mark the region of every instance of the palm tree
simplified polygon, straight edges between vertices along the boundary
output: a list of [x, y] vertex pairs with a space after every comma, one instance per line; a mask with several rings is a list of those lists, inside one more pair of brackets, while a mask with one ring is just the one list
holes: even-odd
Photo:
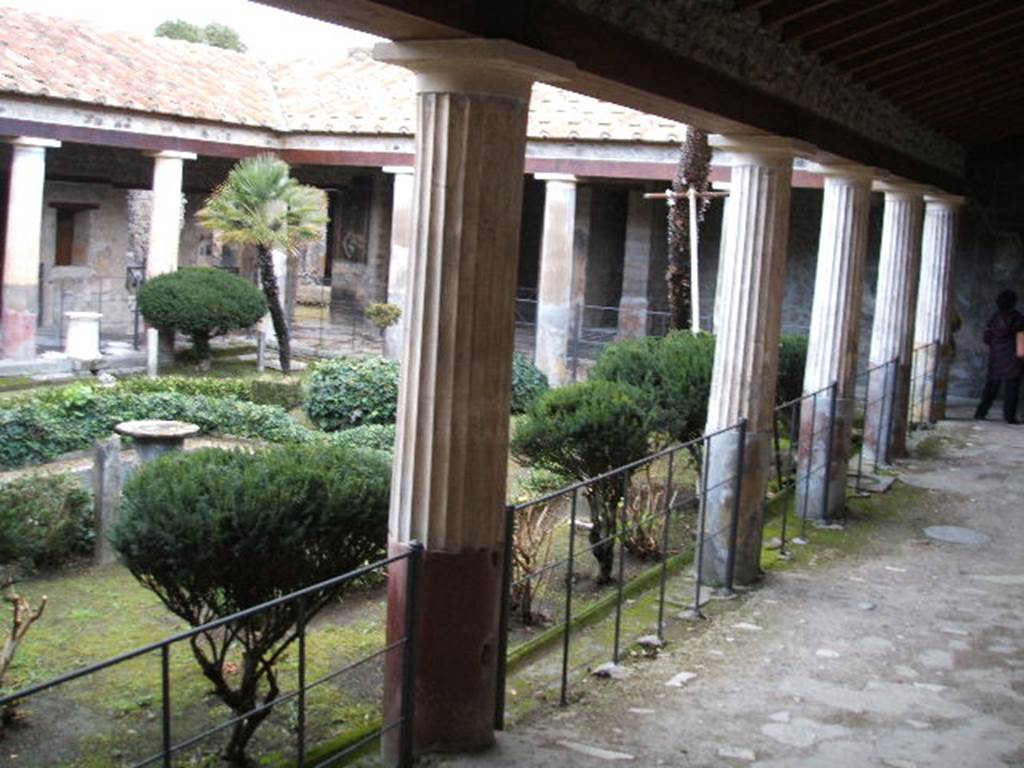
[[326, 220], [322, 193], [314, 187], [302, 185], [291, 176], [288, 164], [271, 154], [262, 154], [241, 160], [230, 172], [225, 182], [214, 192], [198, 215], [201, 225], [218, 233], [226, 244], [251, 245], [256, 246], [262, 288], [266, 297], [278, 345], [281, 368], [284, 373], [290, 373], [290, 338], [271, 255], [274, 250], [294, 251], [300, 244], [319, 238]]
[[[690, 282], [699, 278], [690, 273], [689, 201], [684, 195], [690, 186], [694, 186], [699, 194], [710, 191], [710, 169], [712, 153], [706, 132], [688, 125], [685, 140], [682, 146], [677, 171], [672, 184], [672, 190], [677, 196], [668, 213], [668, 266], [666, 272], [669, 305], [672, 318], [672, 326], [677, 329], [686, 329], [691, 327]], [[699, 197], [697, 203], [698, 232], [703, 223], [710, 201], [709, 197]]]

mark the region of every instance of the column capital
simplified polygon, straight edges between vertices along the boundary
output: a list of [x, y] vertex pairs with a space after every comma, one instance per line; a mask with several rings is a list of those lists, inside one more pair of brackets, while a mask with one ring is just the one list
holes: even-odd
[[52, 148], [61, 148], [62, 142], [58, 140], [38, 137], [19, 136], [9, 139], [4, 142], [16, 147], [37, 148], [45, 149]]
[[882, 175], [884, 172], [877, 168], [846, 161], [823, 161], [810, 163], [806, 170], [829, 178], [859, 182], [870, 182]]
[[381, 170], [384, 173], [392, 175], [413, 175], [415, 171], [414, 166], [382, 166]]
[[372, 51], [374, 59], [409, 69], [416, 73], [416, 93], [442, 92], [502, 96], [528, 100], [533, 82], [540, 81], [557, 83], [568, 79], [575, 70], [575, 65], [566, 60], [534, 50], [509, 40], [471, 38], [467, 39], [425, 40], [377, 44]]
[[173, 150], [161, 150], [159, 151], [150, 151], [144, 152], [144, 156], [156, 159], [175, 159], [184, 161], [197, 159], [197, 154], [189, 152]]
[[929, 189], [926, 185], [920, 184], [905, 180], [891, 177], [884, 177], [873, 182], [872, 187], [873, 191], [883, 192], [886, 196], [907, 197], [921, 198]]
[[962, 206], [967, 199], [963, 196], [956, 195], [940, 192], [925, 192], [924, 197], [925, 205], [939, 206], [955, 210]]
[[550, 182], [577, 183], [579, 181], [578, 177], [572, 174], [568, 174], [545, 172], [533, 173], [534, 178], [539, 181]]
[[728, 165], [789, 165], [796, 156], [812, 156], [816, 151], [813, 145], [793, 139], [764, 134], [714, 134], [709, 137], [709, 143], [716, 153], [721, 153]]

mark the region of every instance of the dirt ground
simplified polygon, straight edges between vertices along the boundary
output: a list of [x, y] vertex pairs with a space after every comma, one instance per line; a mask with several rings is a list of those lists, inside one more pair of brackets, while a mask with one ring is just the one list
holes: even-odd
[[[562, 710], [546, 704], [500, 738], [495, 748], [479, 755], [427, 759], [427, 765], [472, 768], [599, 766], [619, 762], [643, 766], [884, 767], [891, 768], [1024, 766], [1024, 470], [1024, 427], [968, 421], [965, 414], [916, 436], [914, 458], [898, 463], [906, 502], [875, 524], [859, 548], [819, 566], [772, 573], [740, 600], [729, 604], [695, 632], [675, 625], [668, 646], [657, 659], [630, 661], [628, 679], [591, 682], [582, 701]], [[924, 529], [934, 526], [959, 526], [981, 536], [966, 544], [931, 538]], [[694, 675], [677, 687], [665, 685], [683, 671]]]

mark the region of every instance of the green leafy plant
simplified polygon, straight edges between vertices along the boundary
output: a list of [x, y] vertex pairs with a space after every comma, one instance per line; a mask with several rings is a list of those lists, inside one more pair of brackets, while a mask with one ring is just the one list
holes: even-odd
[[368, 306], [364, 313], [367, 318], [371, 322], [383, 333], [387, 328], [397, 324], [401, 316], [402, 312], [400, 307], [394, 304], [388, 303], [373, 303]]
[[140, 289], [138, 295], [139, 309], [146, 321], [157, 328], [177, 331], [189, 335], [192, 339], [194, 353], [201, 367], [210, 368], [210, 338], [254, 325], [266, 312], [266, 303], [259, 291], [249, 282], [226, 271], [207, 267], [182, 268], [149, 280]]
[[294, 253], [302, 244], [320, 238], [326, 222], [325, 195], [314, 187], [302, 185], [291, 176], [288, 164], [269, 153], [242, 159], [230, 172], [226, 181], [214, 192], [198, 215], [200, 223], [209, 230], [218, 232], [224, 243], [255, 246], [257, 253], [260, 277], [278, 343], [280, 366], [285, 373], [289, 373], [291, 366], [290, 334], [280, 296], [280, 288], [274, 271], [272, 253], [275, 249]]
[[[513, 454], [518, 461], [582, 481], [601, 475], [645, 456], [648, 452], [647, 421], [643, 406], [643, 393], [631, 386], [612, 381], [592, 380], [548, 391], [537, 400], [524, 417], [518, 421], [511, 445]], [[624, 475], [614, 475], [587, 485], [584, 491], [591, 513], [590, 543], [599, 565], [599, 583], [608, 583], [611, 579], [619, 512], [626, 480]]]
[[90, 554], [95, 534], [91, 496], [76, 478], [66, 474], [37, 474], [18, 477], [0, 485], [0, 564], [14, 565], [23, 563], [34, 568], [55, 567], [73, 558]]
[[336, 432], [329, 433], [324, 437], [330, 444], [381, 451], [391, 454], [393, 453], [396, 434], [395, 424], [366, 424], [360, 426]]
[[526, 412], [536, 399], [549, 389], [549, 383], [546, 376], [534, 363], [530, 358], [516, 351], [513, 356], [512, 399], [511, 409], [513, 414], [521, 414]]
[[303, 397], [301, 381], [293, 378], [257, 378], [190, 376], [162, 376], [158, 378], [132, 377], [119, 380], [112, 391], [124, 393], [139, 393], [170, 392], [187, 395], [237, 399], [260, 405], [275, 405], [290, 410], [301, 405]]
[[[110, 539], [132, 574], [173, 612], [194, 628], [343, 574], [385, 554], [390, 472], [386, 460], [377, 453], [322, 445], [281, 447], [259, 452], [205, 450], [169, 454], [140, 468], [126, 484], [120, 516]], [[246, 745], [271, 708], [247, 716], [257, 707], [274, 704], [280, 693], [275, 666], [296, 637], [296, 604], [288, 603], [202, 632], [190, 643], [194, 657], [219, 698], [239, 717], [223, 756], [234, 765], [246, 765]], [[341, 586], [309, 592], [303, 603], [307, 622], [344, 591]], [[237, 673], [229, 676], [225, 664], [237, 665]]]
[[335, 431], [366, 424], [383, 424], [394, 423], [397, 411], [399, 375], [399, 363], [377, 356], [362, 358], [339, 358], [317, 364], [308, 379], [305, 403], [305, 410], [310, 419], [321, 429]]
[[808, 341], [807, 336], [799, 335], [782, 335], [780, 343], [780, 347], [777, 380], [776, 399], [778, 403], [788, 402], [799, 397], [803, 394], [803, 382], [807, 355]]
[[155, 36], [208, 45], [214, 47], [232, 50], [243, 54], [247, 49], [236, 30], [224, 24], [211, 23], [202, 27], [180, 19], [166, 20], [155, 28]]

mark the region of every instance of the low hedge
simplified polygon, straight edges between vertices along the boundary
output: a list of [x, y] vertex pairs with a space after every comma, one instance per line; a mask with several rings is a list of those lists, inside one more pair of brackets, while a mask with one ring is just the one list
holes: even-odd
[[297, 379], [272, 379], [229, 377], [162, 376], [154, 379], [139, 377], [126, 378], [119, 381], [115, 388], [121, 392], [138, 393], [172, 392], [186, 395], [236, 399], [260, 405], [274, 405], [289, 410], [299, 407], [302, 403], [303, 397], [301, 381]]
[[0, 485], [0, 564], [8, 566], [23, 563], [36, 568], [56, 566], [78, 556], [88, 555], [91, 551], [95, 534], [91, 496], [76, 478], [69, 475], [36, 473], [13, 479]]
[[321, 430], [336, 431], [368, 424], [385, 424], [394, 423], [397, 411], [399, 380], [399, 363], [377, 356], [363, 358], [339, 358], [318, 363], [309, 377], [304, 405], [306, 414]]
[[328, 444], [354, 448], [370, 449], [393, 454], [396, 434], [396, 427], [392, 424], [384, 425], [371, 424], [337, 432], [328, 433], [323, 437]]

